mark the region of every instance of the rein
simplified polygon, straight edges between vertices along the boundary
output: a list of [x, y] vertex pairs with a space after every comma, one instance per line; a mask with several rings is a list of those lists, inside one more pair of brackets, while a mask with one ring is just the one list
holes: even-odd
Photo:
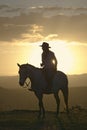
[[26, 88], [31, 89], [29, 88], [30, 82], [30, 81], [27, 83], [25, 80], [25, 86], [22, 88]]

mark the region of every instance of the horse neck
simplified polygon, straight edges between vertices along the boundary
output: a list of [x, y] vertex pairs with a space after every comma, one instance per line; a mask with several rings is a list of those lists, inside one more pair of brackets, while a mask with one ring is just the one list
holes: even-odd
[[28, 71], [28, 77], [30, 78], [31, 82], [34, 82], [38, 74], [38, 70], [40, 69], [33, 67], [35, 66], [29, 66], [28, 69], [27, 73]]

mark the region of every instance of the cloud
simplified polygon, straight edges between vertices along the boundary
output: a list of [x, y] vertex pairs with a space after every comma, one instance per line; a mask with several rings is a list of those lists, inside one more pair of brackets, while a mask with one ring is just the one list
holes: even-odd
[[10, 13], [15, 12], [19, 12], [23, 10], [22, 8], [10, 8], [5, 11], [7, 12], [12, 12]]
[[31, 7], [28, 9], [32, 12], [43, 12], [45, 14], [46, 13], [59, 14], [63, 14], [64, 13], [66, 15], [73, 15], [77, 14], [86, 13], [87, 15], [87, 8], [85, 7], [65, 7], [51, 6], [46, 6], [48, 7], [40, 6], [34, 7], [36, 6], [32, 7]]
[[48, 6], [46, 7], [42, 6], [38, 6], [36, 7], [34, 6], [29, 8], [32, 10], [38, 10], [51, 11], [60, 10], [58, 11], [63, 10], [71, 11], [76, 10], [82, 10], [82, 11], [86, 10], [87, 12], [87, 8], [85, 7], [74, 7], [76, 8], [70, 7], [64, 7], [52, 6]]
[[6, 9], [10, 7], [7, 5], [0, 5], [0, 11], [2, 9]]
[[80, 8], [82, 7], [78, 8], [74, 8], [74, 10], [76, 10], [79, 11], [77, 10], [83, 11], [87, 11], [87, 8], [86, 7]]
[[36, 42], [44, 39], [51, 40], [59, 39], [64, 40], [70, 41], [87, 42], [87, 15], [82, 14], [73, 16], [58, 15], [50, 17], [46, 17], [42, 14], [44, 13], [33, 12], [27, 13], [29, 14], [22, 13], [18, 16], [10, 17], [0, 17], [0, 41], [5, 41], [10, 42], [8, 41], [22, 40], [27, 41], [27, 40], [31, 42]]
[[55, 39], [56, 40], [59, 38], [57, 34], [50, 34], [44, 38], [46, 39], [44, 40], [50, 41]]
[[0, 5], [0, 9], [4, 12], [1, 12], [2, 17], [3, 16], [6, 15], [10, 17], [15, 16], [16, 16], [20, 15], [21, 11], [23, 13], [29, 14], [28, 13], [32, 12], [33, 13], [41, 13], [45, 16], [51, 16], [59, 14], [70, 15], [75, 15], [83, 13], [85, 14], [86, 13], [87, 15], [87, 8], [85, 7], [80, 7], [76, 8], [70, 7], [66, 7], [52, 6], [39, 6], [25, 7], [27, 8], [23, 7], [12, 7], [8, 5]]
[[40, 32], [40, 34], [43, 30], [43, 26], [39, 26], [35, 24], [31, 25], [32, 29], [31, 30], [32, 33], [35, 33]]
[[23, 37], [22, 42], [28, 42], [33, 43], [41, 41], [41, 40], [45, 38], [40, 34], [38, 33], [34, 33], [36, 34], [31, 35], [33, 34], [23, 34], [22, 37]]

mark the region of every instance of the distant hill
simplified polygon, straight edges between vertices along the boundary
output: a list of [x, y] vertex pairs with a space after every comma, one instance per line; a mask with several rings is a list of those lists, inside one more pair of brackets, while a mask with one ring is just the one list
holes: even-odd
[[2, 87], [6, 88], [15, 89], [19, 88], [19, 84], [18, 81], [19, 83], [18, 79], [19, 81], [18, 76], [0, 76], [0, 87], [4, 88]]
[[[17, 76], [0, 76], [0, 86], [3, 87], [12, 89], [16, 89], [20, 87], [19, 82], [18, 84], [19, 80], [19, 77]], [[68, 76], [69, 86], [70, 87], [76, 87], [74, 86], [79, 87], [84, 87], [82, 86], [87, 87], [87, 74], [82, 74], [80, 75], [66, 75]]]
[[69, 85], [71, 87], [75, 87], [75, 86], [79, 87], [86, 86], [87, 88], [87, 74], [83, 74], [79, 75], [68, 75]]
[[[29, 91], [29, 90], [19, 87], [19, 89], [8, 89], [0, 87], [0, 111], [13, 110], [38, 110], [38, 101], [34, 93]], [[70, 87], [69, 90], [69, 107], [70, 107], [74, 106], [79, 105], [83, 108], [87, 108], [87, 87]], [[53, 95], [52, 94], [50, 95], [44, 95], [43, 101], [46, 111], [48, 110], [51, 111], [55, 111], [56, 109], [56, 103]], [[63, 96], [61, 92], [59, 92], [60, 100], [60, 111], [64, 110], [65, 106]]]
[[[18, 109], [29, 109], [27, 110], [36, 109], [34, 110], [38, 109], [38, 103], [37, 99], [34, 94], [33, 92], [30, 92], [25, 88], [20, 87], [19, 82], [18, 84], [19, 80], [19, 77], [17, 76], [0, 76], [0, 110], [7, 110], [11, 109], [9, 110]], [[80, 105], [84, 107], [87, 107], [87, 74], [82, 74], [80, 75], [68, 75], [69, 87], [69, 105], [71, 106]], [[51, 108], [51, 110], [55, 110], [56, 105], [53, 95], [48, 96], [44, 95], [44, 97], [45, 107], [50, 110]], [[61, 106], [60, 108], [63, 109], [64, 107], [64, 102], [62, 99]], [[60, 97], [62, 97], [61, 93], [60, 92]], [[52, 102], [53, 104], [53, 105], [51, 104]]]

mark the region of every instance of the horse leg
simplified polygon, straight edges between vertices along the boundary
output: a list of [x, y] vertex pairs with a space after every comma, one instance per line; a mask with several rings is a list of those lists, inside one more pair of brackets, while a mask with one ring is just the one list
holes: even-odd
[[58, 117], [59, 111], [60, 99], [59, 100], [58, 92], [57, 92], [53, 94], [55, 95], [54, 96], [56, 100], [57, 106], [57, 112], [56, 113]]
[[63, 94], [64, 98], [64, 100], [66, 107], [67, 115], [69, 113], [68, 102], [68, 86], [66, 89], [62, 89]]
[[40, 118], [42, 114], [42, 118], [46, 117], [45, 116], [45, 110], [43, 104], [43, 100], [42, 102], [43, 95], [38, 93], [35, 93], [35, 94], [37, 97], [39, 101], [39, 113], [38, 118]]

